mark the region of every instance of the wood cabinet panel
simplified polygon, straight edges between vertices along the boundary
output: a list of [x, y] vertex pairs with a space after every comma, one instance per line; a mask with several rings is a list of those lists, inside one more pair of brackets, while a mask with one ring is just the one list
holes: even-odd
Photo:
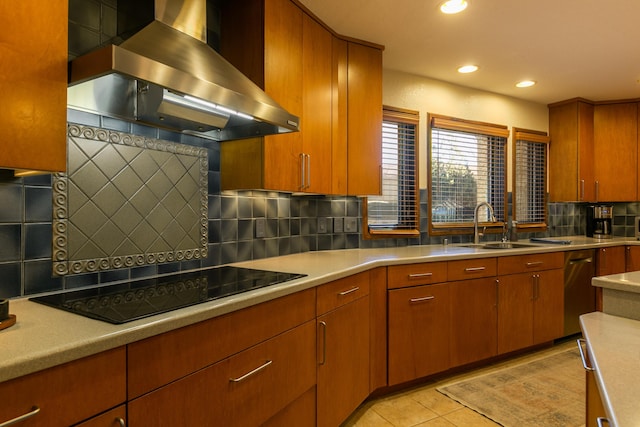
[[213, 425], [238, 426], [259, 425], [278, 413], [299, 396], [303, 395], [315, 382], [315, 321], [310, 321], [304, 324], [215, 364], [129, 402], [128, 407], [129, 427], [155, 425]]
[[593, 130], [593, 112], [594, 108], [591, 103], [580, 100], [575, 100], [564, 103], [549, 106], [549, 133], [551, 140], [549, 148], [549, 197], [551, 201], [595, 201], [595, 195]]
[[332, 40], [332, 129], [332, 194], [347, 194], [348, 144], [347, 78], [348, 58], [348, 42], [335, 36]]
[[537, 286], [538, 288], [534, 295], [534, 313], [533, 344], [545, 343], [561, 337], [564, 332], [564, 318], [563, 314], [564, 306], [564, 272], [561, 268], [538, 273], [539, 277]]
[[129, 398], [136, 397], [178, 379], [291, 328], [315, 318], [315, 289], [310, 289], [225, 315], [133, 343], [128, 345], [128, 382]]
[[439, 283], [447, 281], [447, 262], [434, 262], [432, 263], [424, 263], [400, 265], [388, 267], [388, 282], [387, 287], [391, 289], [428, 284]]
[[450, 322], [455, 321], [450, 315], [449, 284], [437, 284], [390, 290], [388, 294], [389, 318], [389, 336], [388, 340], [389, 366], [389, 385], [394, 385], [446, 370], [449, 366], [449, 344]]
[[68, 2], [60, 0], [44, 2], [36, 0], [26, 0], [17, 3], [3, 2], [0, 11], [3, 33], [0, 49], [0, 68], [2, 72], [0, 86], [3, 96], [3, 112], [0, 116], [0, 134], [3, 144], [0, 154], [0, 168], [52, 171], [66, 171], [66, 112], [68, 41]]
[[626, 259], [625, 248], [624, 246], [620, 246], [616, 247], [598, 248], [597, 251], [596, 276], [600, 276], [614, 274], [623, 273], [625, 270], [625, 263]]
[[497, 262], [496, 258], [485, 258], [481, 259], [462, 260], [454, 261], [449, 261], [447, 264], [447, 276], [449, 281], [453, 281], [495, 276], [497, 272]]
[[2, 403], [0, 407], [0, 423], [4, 422], [27, 413], [35, 407], [40, 408], [40, 412], [23, 424], [31, 426], [68, 426], [89, 418], [104, 411], [126, 402], [126, 351], [124, 346], [111, 350], [18, 378], [0, 384], [0, 393]]
[[347, 73], [348, 83], [348, 130], [348, 195], [376, 195], [381, 194], [382, 136], [382, 50], [349, 41], [348, 46], [348, 69]]
[[308, 427], [315, 427], [316, 423], [316, 390], [315, 385], [266, 422], [262, 424], [262, 427], [281, 427], [285, 426]]
[[638, 160], [637, 149], [638, 141], [637, 126], [638, 114], [637, 103], [631, 102], [629, 103], [620, 103], [596, 105], [594, 111], [594, 151], [597, 155], [594, 162], [594, 176], [596, 184], [596, 201], [632, 201], [637, 200], [638, 177]]
[[535, 276], [527, 272], [500, 277], [498, 288], [498, 353], [501, 354], [533, 345], [533, 304], [535, 281]]
[[347, 304], [361, 297], [369, 294], [370, 271], [366, 271], [358, 274], [324, 284], [317, 288], [317, 306], [316, 310], [318, 316], [339, 307]]
[[640, 271], [640, 246], [626, 246], [625, 271], [627, 272], [636, 271]]
[[317, 380], [317, 426], [322, 427], [331, 427], [340, 425], [357, 407], [369, 394], [369, 378], [370, 374], [369, 351], [369, 298], [365, 296], [318, 317], [318, 357]]
[[369, 315], [370, 323], [370, 392], [383, 387], [387, 386], [387, 294], [386, 286], [387, 278], [387, 267], [380, 267], [370, 271], [369, 301], [370, 311]]
[[564, 252], [553, 252], [555, 253], [531, 254], [502, 257], [498, 257], [498, 276], [533, 271], [539, 271], [553, 269], [563, 268], [564, 262]]
[[497, 283], [494, 277], [459, 281], [450, 283], [451, 314], [450, 329], [450, 354], [452, 367], [482, 360], [497, 355]]

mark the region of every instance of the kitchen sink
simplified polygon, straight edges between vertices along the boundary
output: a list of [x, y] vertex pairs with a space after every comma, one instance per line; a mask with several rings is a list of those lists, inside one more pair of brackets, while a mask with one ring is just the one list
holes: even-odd
[[482, 249], [512, 249], [530, 247], [534, 247], [538, 245], [528, 243], [506, 242], [489, 242], [485, 243], [463, 245], [466, 247]]

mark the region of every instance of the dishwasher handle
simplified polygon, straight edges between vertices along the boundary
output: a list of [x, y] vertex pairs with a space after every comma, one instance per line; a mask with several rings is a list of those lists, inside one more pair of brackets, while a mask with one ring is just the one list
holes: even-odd
[[580, 264], [591, 263], [593, 262], [593, 258], [592, 257], [589, 257], [585, 258], [581, 258], [571, 259], [569, 260], [569, 264]]

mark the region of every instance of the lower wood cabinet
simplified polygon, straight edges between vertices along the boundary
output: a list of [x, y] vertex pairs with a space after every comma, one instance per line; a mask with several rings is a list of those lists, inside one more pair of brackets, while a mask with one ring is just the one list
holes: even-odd
[[597, 249], [596, 275], [599, 276], [622, 273], [625, 271], [625, 265], [626, 255], [624, 246], [601, 248]]
[[447, 370], [450, 363], [449, 342], [450, 324], [452, 320], [450, 316], [450, 307], [449, 284], [443, 284], [425, 285], [400, 289], [395, 289], [388, 291], [388, 377], [389, 385], [394, 385], [439, 372]]
[[366, 398], [369, 394], [370, 365], [369, 308], [368, 284], [369, 276], [368, 272], [318, 287], [317, 351], [317, 423], [319, 427], [334, 427], [340, 425]]
[[489, 358], [497, 354], [497, 323], [498, 319], [496, 303], [497, 299], [497, 281], [495, 277], [487, 277], [485, 278], [450, 282], [451, 313], [450, 334], [450, 353], [451, 367], [459, 366]]
[[268, 420], [313, 387], [315, 383], [315, 321], [310, 321], [304, 324], [215, 364], [131, 401], [128, 405], [128, 425], [132, 427], [154, 425], [186, 425], [257, 426]]
[[541, 343], [548, 342], [560, 337], [563, 333], [563, 309], [564, 305], [563, 270], [558, 269], [529, 273], [524, 273], [508, 275], [499, 277], [498, 292], [498, 354], [506, 353]]
[[[32, 426], [68, 426], [80, 423], [126, 402], [126, 349], [121, 347], [1, 383], [0, 388], [0, 424], [32, 412], [36, 413], [19, 425]], [[115, 413], [113, 418], [109, 416], [92, 420], [89, 426], [112, 426], [115, 418]]]
[[626, 272], [636, 271], [640, 271], [640, 246], [626, 246], [625, 267]]
[[126, 405], [124, 404], [117, 407], [79, 424], [75, 425], [75, 427], [120, 427], [127, 426]]

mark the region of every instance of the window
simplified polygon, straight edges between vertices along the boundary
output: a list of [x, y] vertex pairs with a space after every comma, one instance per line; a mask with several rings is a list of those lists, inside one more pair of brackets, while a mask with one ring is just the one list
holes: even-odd
[[383, 111], [382, 138], [382, 196], [369, 196], [363, 203], [363, 217], [366, 221], [367, 226], [363, 234], [367, 238], [419, 236], [419, 216], [417, 150], [417, 139], [419, 119], [419, 113], [415, 111], [405, 110], [384, 106]]
[[[492, 206], [498, 225], [502, 226], [506, 217], [506, 149], [508, 133], [506, 126], [494, 125], [429, 114], [430, 131], [429, 152], [430, 175], [428, 173], [430, 194], [429, 209], [431, 215], [429, 234], [457, 234], [468, 233], [473, 224], [475, 207], [482, 202], [487, 202]], [[478, 213], [479, 223], [488, 223], [490, 219], [488, 208], [482, 207]]]
[[515, 143], [513, 162], [514, 169], [513, 178], [513, 219], [517, 221], [517, 228], [522, 231], [540, 231], [546, 229], [547, 210], [546, 206], [548, 150], [549, 138], [546, 133], [513, 128], [513, 139]]

